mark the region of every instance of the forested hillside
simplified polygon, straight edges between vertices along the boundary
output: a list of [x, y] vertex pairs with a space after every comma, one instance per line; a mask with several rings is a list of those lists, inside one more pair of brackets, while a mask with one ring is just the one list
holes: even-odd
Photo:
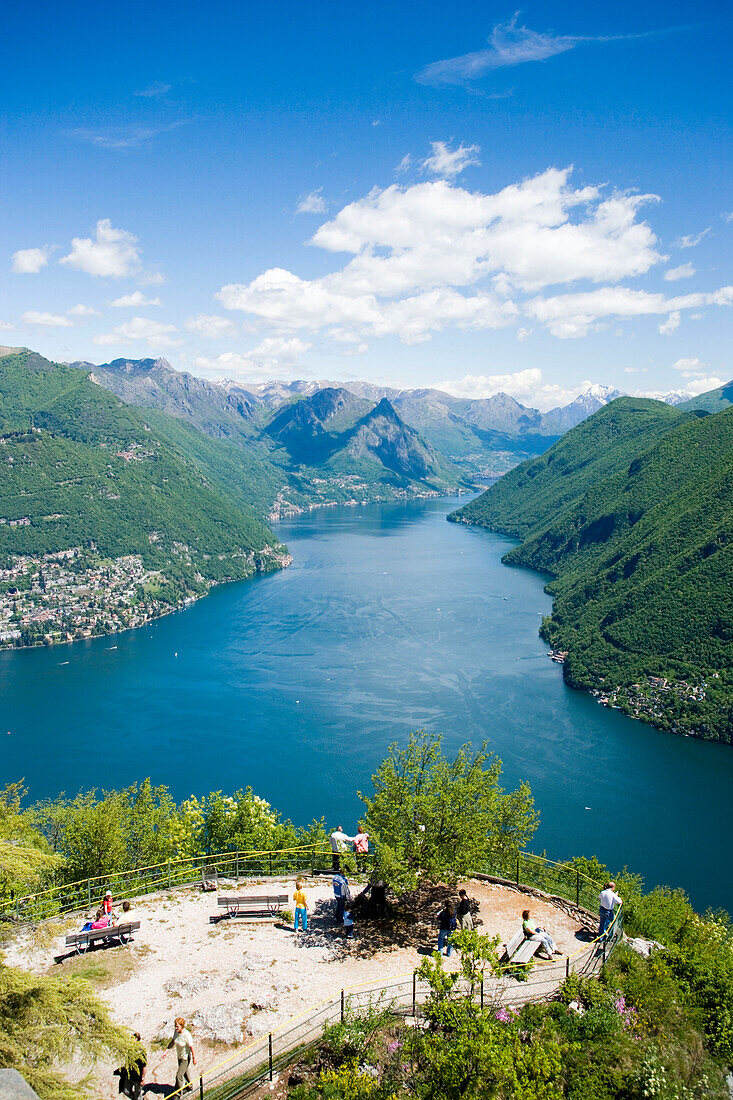
[[524, 462], [508, 473], [482, 495], [451, 515], [450, 520], [485, 526], [502, 533], [522, 538], [542, 527], [564, 509], [577, 502], [590, 487], [627, 466], [629, 462], [682, 421], [685, 414], [662, 402], [639, 398], [621, 397], [602, 408], [591, 417], [569, 431], [541, 456]]
[[[605, 702], [671, 731], [733, 742], [733, 409], [712, 415], [633, 408], [622, 398], [573, 431], [547, 455], [536, 479], [528, 479], [527, 465], [510, 474], [455, 518], [467, 523], [476, 514], [486, 526], [526, 536], [521, 545], [507, 554], [504, 561], [549, 573], [554, 578], [548, 589], [555, 597], [552, 616], [543, 623], [543, 635], [565, 655], [565, 679], [573, 686], [592, 690]], [[591, 474], [600, 467], [592, 458], [605, 444], [611, 452], [604, 464], [617, 466], [616, 473], [596, 480]], [[608, 430], [620, 421], [647, 428], [624, 436]], [[580, 496], [564, 489], [563, 476], [586, 488]], [[567, 473], [557, 477], [559, 451]]]
[[160, 570], [158, 593], [166, 585], [170, 602], [205, 590], [212, 581], [248, 576], [257, 569], [277, 567], [284, 551], [261, 519], [269, 493], [276, 491], [267, 468], [163, 414], [131, 408], [75, 370], [52, 363], [29, 351], [0, 356], [0, 556], [11, 574], [0, 589], [19, 587], [16, 572], [33, 568], [17, 562], [18, 556], [36, 560], [77, 547], [93, 551], [105, 560], [137, 554], [146, 570]]

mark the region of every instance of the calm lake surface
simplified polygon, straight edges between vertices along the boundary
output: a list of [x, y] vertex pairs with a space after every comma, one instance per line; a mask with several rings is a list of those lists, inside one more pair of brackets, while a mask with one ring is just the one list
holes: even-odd
[[419, 727], [444, 733], [448, 747], [489, 739], [503, 761], [506, 786], [529, 780], [542, 818], [532, 848], [558, 858], [594, 853], [615, 869], [626, 865], [654, 883], [683, 885], [697, 907], [724, 906], [733, 913], [733, 883], [727, 842], [733, 786], [733, 749], [662, 734], [565, 687], [560, 667], [549, 661], [537, 627], [551, 605], [538, 575], [500, 565], [510, 540], [444, 521], [454, 499], [409, 504], [321, 510], [276, 528], [296, 559], [292, 567], [275, 575], [222, 587], [191, 607], [139, 630], [69, 646], [0, 654], [1, 728], [4, 780], [24, 777], [34, 799], [91, 787], [119, 787], [145, 776], [169, 785], [177, 798], [249, 785], [298, 823], [317, 816], [352, 829], [360, 807], [354, 791], [365, 788], [387, 745]]

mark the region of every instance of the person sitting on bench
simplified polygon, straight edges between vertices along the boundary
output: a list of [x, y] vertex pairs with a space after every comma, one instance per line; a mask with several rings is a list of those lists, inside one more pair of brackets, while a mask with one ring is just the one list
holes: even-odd
[[547, 958], [551, 958], [553, 954], [561, 955], [562, 953], [557, 947], [551, 935], [545, 929], [534, 925], [530, 919], [530, 910], [524, 910], [522, 914], [523, 920], [522, 926], [525, 938], [534, 942], [540, 942], [542, 946], [540, 950], [544, 949]]

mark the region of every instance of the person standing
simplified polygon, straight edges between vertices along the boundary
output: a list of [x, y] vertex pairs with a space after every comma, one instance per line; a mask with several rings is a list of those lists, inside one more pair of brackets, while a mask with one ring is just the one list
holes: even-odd
[[452, 951], [451, 934], [457, 928], [457, 922], [454, 907], [452, 902], [448, 901], [442, 910], [437, 914], [438, 924], [438, 951], [442, 954], [444, 945], [447, 944], [446, 956], [450, 956]]
[[296, 888], [293, 897], [295, 903], [294, 916], [294, 930], [297, 934], [299, 927], [306, 932], [308, 928], [307, 905], [307, 899], [303, 889], [304, 881], [299, 878], [296, 882]]
[[142, 1043], [140, 1033], [136, 1032], [132, 1034], [137, 1042], [137, 1046], [127, 1064], [114, 1071], [114, 1074], [120, 1078], [119, 1085], [119, 1093], [128, 1097], [132, 1100], [141, 1100], [142, 1086], [147, 1064], [147, 1053]]
[[113, 896], [111, 891], [107, 890], [103, 898], [101, 907], [103, 908], [105, 914], [110, 915], [113, 913]]
[[335, 910], [334, 919], [337, 924], [341, 923], [343, 918], [347, 902], [350, 901], [350, 892], [348, 882], [344, 874], [340, 872], [333, 876], [332, 882], [335, 900]]
[[332, 868], [334, 872], [340, 872], [340, 856], [347, 851], [347, 845], [354, 842], [356, 838], [348, 835], [343, 832], [343, 827], [339, 824], [336, 829], [331, 835], [330, 840], [332, 851]]
[[364, 826], [360, 823], [357, 828], [358, 828], [357, 834], [354, 839], [354, 850], [357, 855], [366, 855], [369, 851], [369, 834], [365, 831]]
[[623, 904], [622, 900], [619, 895], [615, 892], [615, 881], [608, 881], [599, 896], [599, 936], [604, 936], [614, 919], [615, 909]]
[[474, 926], [471, 912], [470, 901], [464, 888], [459, 891], [459, 900], [456, 913], [459, 928], [462, 930], [472, 930]]
[[174, 1035], [165, 1050], [175, 1049], [178, 1065], [175, 1083], [175, 1089], [188, 1091], [192, 1088], [191, 1064], [196, 1065], [196, 1059], [191, 1032], [186, 1028], [185, 1018], [179, 1017], [174, 1020]]

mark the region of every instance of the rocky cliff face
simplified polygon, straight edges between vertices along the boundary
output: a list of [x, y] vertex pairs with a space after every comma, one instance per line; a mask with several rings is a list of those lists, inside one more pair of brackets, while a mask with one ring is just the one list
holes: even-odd
[[384, 397], [379, 403], [357, 426], [346, 447], [347, 454], [354, 459], [369, 459], [380, 462], [385, 468], [401, 478], [430, 482], [442, 481], [445, 472], [441, 467], [441, 462], [437, 453], [424, 442], [416, 432], [402, 421], [388, 400]]

